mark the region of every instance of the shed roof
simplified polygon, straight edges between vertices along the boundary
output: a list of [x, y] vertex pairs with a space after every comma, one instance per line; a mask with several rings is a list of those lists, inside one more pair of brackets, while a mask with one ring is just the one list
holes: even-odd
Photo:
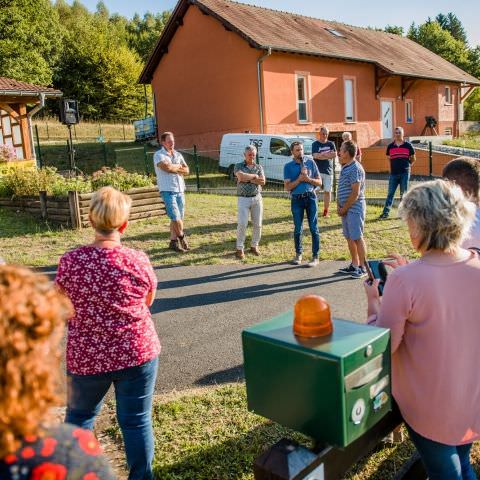
[[171, 18], [145, 66], [140, 78], [140, 83], [149, 83], [158, 64], [168, 48], [169, 43], [190, 5], [193, 4], [222, 23], [226, 29], [233, 31], [242, 36], [253, 48], [284, 52], [295, 53], [353, 61], [369, 62], [376, 65], [389, 74], [408, 77], [447, 81], [472, 85], [480, 85], [479, 80], [427, 49], [408, 38], [393, 34], [295, 14], [235, 2], [228, 0], [180, 0], [175, 7]]
[[20, 81], [4, 77], [0, 77], [0, 96], [36, 96], [40, 93], [44, 93], [46, 96], [53, 97], [58, 97], [62, 96], [62, 91], [49, 87], [41, 86]]

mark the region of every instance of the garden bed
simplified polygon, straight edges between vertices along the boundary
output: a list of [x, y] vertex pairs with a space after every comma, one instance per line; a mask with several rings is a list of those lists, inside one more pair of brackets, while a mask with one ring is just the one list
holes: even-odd
[[[76, 229], [90, 226], [88, 217], [90, 202], [93, 193], [80, 193], [76, 191], [69, 191], [67, 196], [49, 196], [46, 191], [41, 191], [38, 196], [15, 196], [11, 198], [0, 198], [0, 206], [11, 210], [27, 212], [40, 219]], [[132, 203], [129, 220], [132, 222], [143, 219], [160, 216], [165, 214], [164, 204], [156, 187], [141, 187], [128, 190], [124, 192], [132, 198]]]

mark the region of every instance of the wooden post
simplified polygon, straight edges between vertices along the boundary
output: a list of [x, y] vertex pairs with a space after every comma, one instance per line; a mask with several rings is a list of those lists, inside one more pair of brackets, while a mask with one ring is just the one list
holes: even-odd
[[40, 191], [39, 193], [41, 216], [43, 220], [47, 220], [48, 216], [47, 205], [47, 192], [45, 191]]
[[70, 214], [71, 223], [73, 229], [81, 229], [82, 227], [79, 204], [78, 191], [68, 191], [68, 195]]

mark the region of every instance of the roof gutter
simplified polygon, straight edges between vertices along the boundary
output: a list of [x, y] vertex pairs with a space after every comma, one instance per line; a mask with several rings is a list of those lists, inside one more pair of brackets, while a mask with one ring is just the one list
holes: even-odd
[[260, 133], [264, 133], [264, 114], [263, 97], [262, 95], [263, 89], [262, 64], [264, 60], [272, 54], [272, 48], [269, 46], [267, 52], [260, 57], [257, 61], [257, 66], [258, 88], [259, 109], [260, 123]]
[[59, 97], [63, 96], [61, 92], [39, 92], [38, 90], [34, 91], [29, 91], [9, 90], [0, 90], [0, 96], [21, 96], [19, 97], [26, 96], [30, 97], [35, 96], [44, 95], [44, 97]]

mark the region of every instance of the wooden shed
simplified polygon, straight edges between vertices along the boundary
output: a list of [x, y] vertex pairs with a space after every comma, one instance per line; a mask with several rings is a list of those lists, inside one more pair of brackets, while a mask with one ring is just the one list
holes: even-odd
[[5, 145], [13, 147], [18, 162], [27, 161], [34, 164], [36, 160], [33, 138], [31, 119], [36, 113], [42, 109], [45, 104], [46, 99], [53, 98], [57, 98], [62, 96], [62, 92], [53, 88], [36, 85], [27, 83], [4, 77], [0, 77], [0, 145]]

